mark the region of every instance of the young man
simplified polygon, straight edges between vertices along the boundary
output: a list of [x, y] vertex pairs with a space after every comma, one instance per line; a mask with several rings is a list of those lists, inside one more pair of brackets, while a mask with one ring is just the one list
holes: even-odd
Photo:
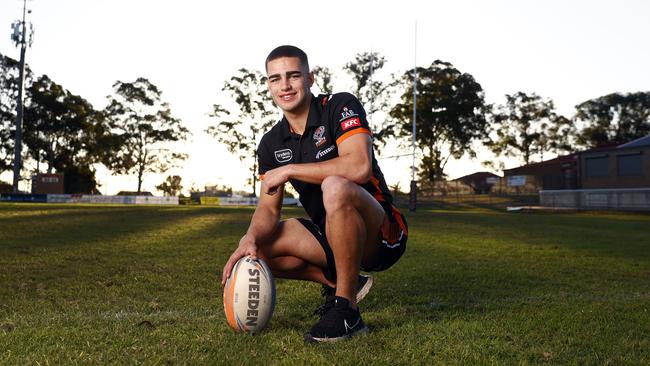
[[[372, 277], [360, 275], [360, 271], [381, 271], [393, 265], [404, 252], [407, 238], [407, 226], [404, 218], [392, 204], [392, 198], [373, 153], [371, 135], [363, 108], [355, 97], [346, 93], [314, 97], [310, 90], [315, 78], [310, 71], [306, 53], [293, 46], [279, 46], [265, 59], [269, 90], [275, 103], [283, 110], [284, 116], [262, 139], [258, 148], [259, 171], [262, 181], [260, 198], [247, 232], [224, 267], [222, 283], [228, 278], [236, 261], [246, 255], [263, 258], [269, 265], [276, 277], [313, 281], [323, 285], [325, 302], [319, 309], [322, 318], [304, 335], [307, 340], [318, 342], [332, 342], [368, 331], [361, 318], [357, 303], [367, 292], [372, 284]], [[311, 220], [303, 219], [280, 220], [284, 185], [289, 181], [300, 195], [300, 200]]]

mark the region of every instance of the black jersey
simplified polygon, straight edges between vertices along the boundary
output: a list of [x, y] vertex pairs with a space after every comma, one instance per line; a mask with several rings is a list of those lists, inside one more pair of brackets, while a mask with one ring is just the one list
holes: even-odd
[[[361, 133], [372, 136], [366, 117], [365, 111], [356, 97], [348, 93], [340, 93], [331, 95], [320, 95], [312, 99], [305, 130], [303, 135], [293, 133], [288, 122], [284, 117], [262, 137], [258, 150], [259, 172], [262, 179], [265, 172], [287, 164], [309, 163], [326, 161], [338, 157], [338, 145], [343, 141], [353, 135]], [[320, 185], [307, 183], [291, 178], [290, 182], [300, 196], [300, 201], [313, 222], [324, 230], [325, 212]], [[372, 152], [372, 177], [367, 183], [360, 185], [366, 190], [383, 206], [390, 218], [394, 220], [395, 209], [392, 205], [393, 199], [373, 153]]]

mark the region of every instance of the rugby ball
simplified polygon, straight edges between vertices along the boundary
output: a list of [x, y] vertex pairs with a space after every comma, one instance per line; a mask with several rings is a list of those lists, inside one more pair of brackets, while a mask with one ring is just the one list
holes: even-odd
[[275, 283], [270, 269], [264, 261], [260, 259], [254, 260], [247, 256], [240, 259], [233, 268], [230, 276], [226, 282], [223, 295], [224, 309], [227, 321], [230, 327], [237, 332], [256, 334], [266, 327], [273, 313], [275, 305]]

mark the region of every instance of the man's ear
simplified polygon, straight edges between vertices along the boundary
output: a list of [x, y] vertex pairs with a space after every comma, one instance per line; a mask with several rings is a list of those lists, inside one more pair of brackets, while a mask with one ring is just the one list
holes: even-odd
[[310, 88], [313, 86], [315, 79], [313, 71], [310, 71], [308, 74], [308, 84]]

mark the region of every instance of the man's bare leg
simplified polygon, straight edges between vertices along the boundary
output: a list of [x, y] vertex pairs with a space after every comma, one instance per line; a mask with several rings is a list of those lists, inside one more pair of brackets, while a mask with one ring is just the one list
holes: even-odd
[[330, 286], [335, 286], [332, 282], [326, 279], [322, 269], [328, 268], [325, 253], [317, 239], [296, 219], [290, 219], [281, 222], [271, 238], [260, 246], [259, 254], [268, 264], [274, 275], [279, 278], [294, 279], [310, 281]]
[[325, 179], [321, 186], [323, 193], [323, 200], [327, 214], [326, 219], [326, 235], [333, 252], [336, 265], [337, 282], [336, 295], [348, 299], [353, 308], [357, 307], [355, 298], [357, 282], [361, 263], [374, 263], [378, 250], [379, 230], [385, 214], [384, 210], [374, 197], [357, 184], [341, 177], [332, 176]]

